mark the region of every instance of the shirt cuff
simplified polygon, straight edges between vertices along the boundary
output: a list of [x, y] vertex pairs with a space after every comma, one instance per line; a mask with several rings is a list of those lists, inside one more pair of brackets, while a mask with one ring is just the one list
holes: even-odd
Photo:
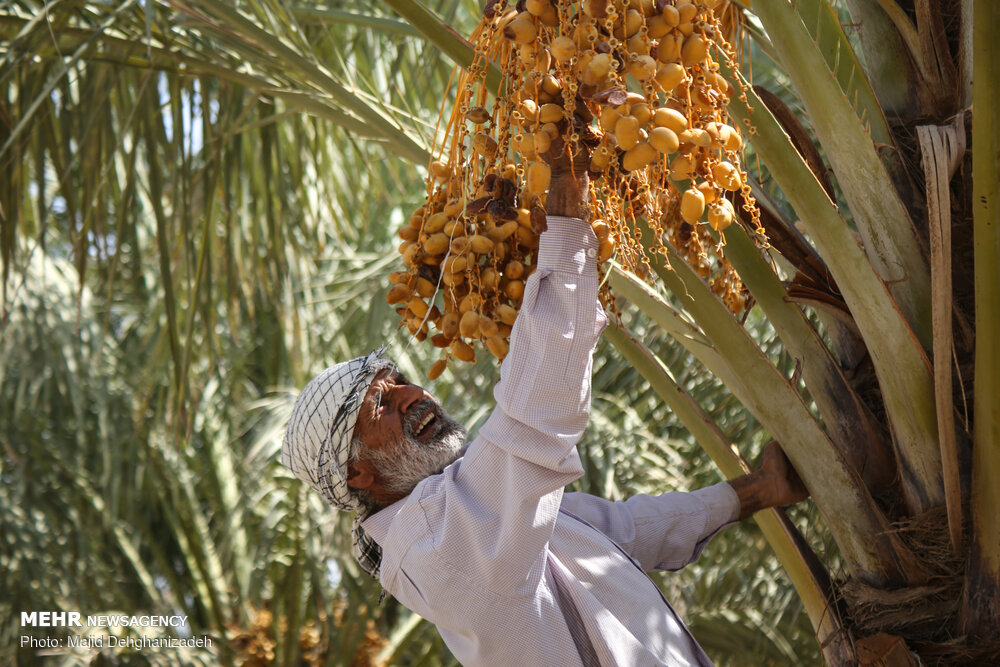
[[550, 215], [547, 219], [547, 230], [541, 234], [537, 264], [540, 269], [554, 271], [562, 271], [580, 274], [588, 273], [596, 276], [598, 241], [588, 222], [581, 219]]
[[692, 492], [704, 503], [709, 517], [707, 523], [708, 527], [720, 527], [738, 520], [740, 513], [740, 503], [738, 495], [728, 482], [722, 482], [712, 486], [706, 487]]

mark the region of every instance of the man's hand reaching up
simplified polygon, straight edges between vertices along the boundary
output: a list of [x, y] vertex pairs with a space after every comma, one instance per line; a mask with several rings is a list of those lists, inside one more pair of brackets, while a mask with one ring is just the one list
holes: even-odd
[[[551, 179], [545, 207], [547, 215], [564, 216], [588, 220], [589, 178], [588, 173], [591, 149], [584, 141], [580, 141], [576, 154], [571, 154], [572, 148], [567, 146], [561, 133], [551, 144], [550, 148], [541, 156], [551, 167]], [[584, 132], [589, 132], [589, 128], [577, 125], [582, 136]], [[566, 132], [567, 128], [560, 128], [560, 132]]]

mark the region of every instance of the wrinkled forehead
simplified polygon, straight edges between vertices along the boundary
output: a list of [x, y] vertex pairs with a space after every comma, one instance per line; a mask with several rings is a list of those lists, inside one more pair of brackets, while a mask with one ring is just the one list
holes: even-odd
[[398, 374], [398, 372], [394, 366], [390, 366], [385, 368], [380, 369], [375, 375], [372, 380], [372, 383], [391, 377]]

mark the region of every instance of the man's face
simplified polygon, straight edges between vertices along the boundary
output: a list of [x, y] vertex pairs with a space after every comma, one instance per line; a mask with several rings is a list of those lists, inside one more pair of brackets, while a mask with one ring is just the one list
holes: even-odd
[[444, 412], [432, 396], [420, 387], [409, 383], [398, 371], [386, 369], [376, 375], [363, 401], [353, 433], [363, 446], [356, 466], [371, 469], [372, 483], [369, 489], [373, 497], [383, 506], [406, 496], [424, 478], [440, 472], [458, 457], [466, 437], [465, 429]]

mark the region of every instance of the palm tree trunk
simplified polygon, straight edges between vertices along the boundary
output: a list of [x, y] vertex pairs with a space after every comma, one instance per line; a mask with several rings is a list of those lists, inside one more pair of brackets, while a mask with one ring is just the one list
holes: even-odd
[[996, 639], [1000, 618], [1000, 351], [996, 342], [1000, 339], [1000, 110], [994, 101], [1000, 89], [1000, 48], [997, 43], [1000, 32], [1000, 5], [990, 0], [976, 0], [974, 7], [974, 73], [976, 84], [973, 95], [973, 161], [976, 293], [976, 355], [971, 505], [972, 521], [971, 551], [968, 562], [962, 623], [964, 631], [973, 636]]

